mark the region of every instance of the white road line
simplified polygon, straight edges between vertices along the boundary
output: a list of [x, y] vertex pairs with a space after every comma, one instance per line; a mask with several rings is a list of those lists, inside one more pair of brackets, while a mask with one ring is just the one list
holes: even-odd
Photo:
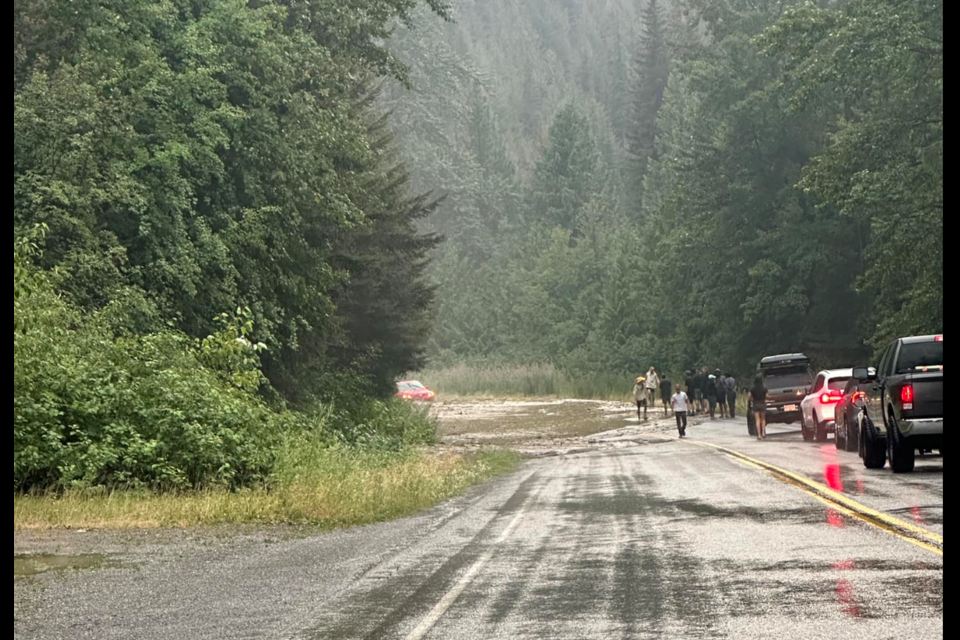
[[[484, 554], [461, 579], [444, 597], [413, 632], [405, 640], [423, 640], [440, 621], [492, 559], [496, 549], [492, 549]], [[495, 545], [501, 545], [515, 532], [526, 514], [527, 507], [536, 500], [535, 494], [521, 509], [496, 541]]]

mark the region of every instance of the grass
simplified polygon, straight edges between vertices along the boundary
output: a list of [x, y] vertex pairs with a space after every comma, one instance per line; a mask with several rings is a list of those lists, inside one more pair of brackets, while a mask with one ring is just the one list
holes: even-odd
[[418, 375], [420, 380], [443, 397], [540, 398], [564, 398], [606, 400], [629, 400], [632, 395], [633, 380], [628, 376], [609, 374], [586, 376], [572, 376], [550, 365], [498, 366], [477, 366], [465, 364], [425, 371]]
[[491, 451], [468, 456], [453, 454], [439, 455], [425, 452], [389, 453], [366, 452], [353, 449], [292, 446], [286, 451], [276, 487], [269, 489], [258, 489], [235, 493], [215, 491], [172, 495], [141, 492], [117, 492], [99, 495], [80, 491], [56, 496], [14, 496], [14, 531], [61, 529], [96, 529], [123, 530], [245, 524], [304, 524], [329, 529], [367, 524], [403, 517], [434, 506], [461, 493], [471, 486], [512, 469], [520, 458], [511, 452]]

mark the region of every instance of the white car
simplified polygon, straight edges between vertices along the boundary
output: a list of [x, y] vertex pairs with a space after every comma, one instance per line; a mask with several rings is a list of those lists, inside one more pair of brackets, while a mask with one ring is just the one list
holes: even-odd
[[843, 397], [844, 391], [848, 383], [853, 377], [853, 369], [822, 371], [817, 377], [812, 388], [801, 403], [802, 425], [804, 441], [826, 442], [830, 433], [836, 432], [836, 409]]

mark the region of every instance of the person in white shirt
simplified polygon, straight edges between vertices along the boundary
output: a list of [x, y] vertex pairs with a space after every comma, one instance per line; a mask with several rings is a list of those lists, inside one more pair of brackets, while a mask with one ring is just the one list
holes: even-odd
[[688, 425], [688, 415], [690, 408], [690, 397], [682, 390], [682, 386], [678, 384], [676, 387], [676, 392], [672, 398], [672, 403], [680, 435], [680, 438], [685, 438]]
[[660, 387], [661, 379], [655, 367], [651, 367], [646, 377], [645, 385], [648, 404], [652, 407], [656, 409], [657, 394]]

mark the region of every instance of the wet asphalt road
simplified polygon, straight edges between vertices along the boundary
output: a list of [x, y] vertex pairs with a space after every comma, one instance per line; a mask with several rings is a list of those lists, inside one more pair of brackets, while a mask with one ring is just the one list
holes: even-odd
[[[123, 559], [119, 567], [15, 581], [15, 637], [27, 639], [223, 640], [244, 639], [311, 640], [583, 640], [727, 638], [741, 640], [794, 637], [806, 640], [943, 638], [943, 558], [839, 512], [796, 488], [714, 450], [672, 440], [529, 462], [514, 474], [423, 516], [353, 531], [279, 542], [256, 538], [162, 545]], [[907, 478], [862, 470], [855, 455], [803, 443], [796, 434], [780, 434], [764, 444], [749, 440], [740, 424], [722, 423], [692, 428], [692, 438], [724, 445], [830, 485], [869, 506], [943, 533], [943, 461], [922, 461], [920, 472]]]

